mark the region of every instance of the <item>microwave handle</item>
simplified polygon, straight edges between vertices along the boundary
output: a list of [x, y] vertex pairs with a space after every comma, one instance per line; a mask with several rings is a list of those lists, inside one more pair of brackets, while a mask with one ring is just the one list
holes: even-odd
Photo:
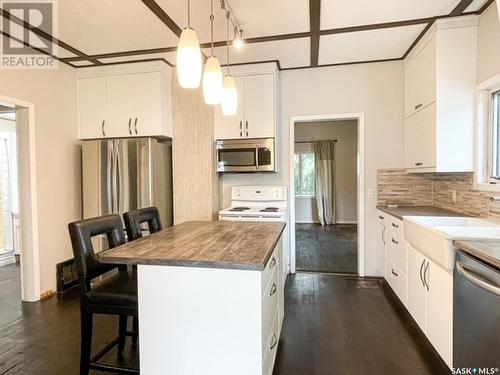
[[256, 169], [259, 170], [259, 146], [256, 146], [256, 155], [255, 153], [256, 161]]

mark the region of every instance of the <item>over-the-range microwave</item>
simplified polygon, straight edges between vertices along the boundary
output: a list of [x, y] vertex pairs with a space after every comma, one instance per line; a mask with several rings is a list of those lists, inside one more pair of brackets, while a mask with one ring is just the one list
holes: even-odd
[[240, 173], [263, 172], [275, 172], [275, 142], [274, 138], [246, 138], [242, 139], [216, 140], [217, 172], [224, 173]]

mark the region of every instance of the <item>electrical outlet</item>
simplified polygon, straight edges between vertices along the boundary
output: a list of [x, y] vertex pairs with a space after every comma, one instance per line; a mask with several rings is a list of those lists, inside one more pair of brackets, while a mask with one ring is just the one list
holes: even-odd
[[457, 201], [457, 194], [456, 190], [452, 190], [451, 193], [452, 201], [455, 202]]
[[372, 189], [368, 189], [367, 191], [367, 195], [369, 199], [373, 199], [374, 197], [374, 190]]

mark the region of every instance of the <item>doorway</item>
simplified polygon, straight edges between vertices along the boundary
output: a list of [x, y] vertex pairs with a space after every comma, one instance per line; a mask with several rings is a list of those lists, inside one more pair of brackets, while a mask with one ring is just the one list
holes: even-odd
[[291, 258], [292, 270], [297, 271], [364, 275], [364, 218], [363, 213], [364, 167], [363, 152], [364, 114], [344, 114], [336, 115], [295, 117], [290, 119], [290, 186], [294, 194], [290, 197]]

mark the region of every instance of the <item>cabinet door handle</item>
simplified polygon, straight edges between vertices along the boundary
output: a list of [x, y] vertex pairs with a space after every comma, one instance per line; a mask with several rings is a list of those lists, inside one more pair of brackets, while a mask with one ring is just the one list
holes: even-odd
[[248, 119], [245, 123], [245, 127], [247, 131], [248, 129]]
[[415, 110], [421, 109], [420, 108], [424, 105], [422, 103], [415, 105]]
[[394, 269], [391, 269], [391, 273], [395, 276], [398, 277], [399, 276], [398, 273], [395, 272]]
[[270, 262], [269, 264], [269, 268], [271, 269], [274, 268], [277, 262], [275, 257], [273, 257]]
[[273, 336], [270, 347], [270, 350], [273, 350], [276, 346], [278, 342], [277, 336], [276, 333], [273, 333]]
[[386, 228], [384, 225], [382, 233], [382, 240], [384, 245], [386, 245], [385, 236]]
[[425, 281], [427, 291], [431, 290], [430, 289], [430, 262], [427, 262], [427, 263], [424, 269], [424, 283]]
[[243, 134], [241, 130], [240, 133], [240, 138], [243, 137]]
[[246, 131], [246, 137], [248, 137], [248, 131]]
[[269, 293], [269, 296], [273, 296], [276, 292], [277, 291], [277, 287], [275, 283], [274, 282]]
[[137, 125], [138, 119], [136, 116], [134, 123], [135, 134], [137, 135], [138, 134]]
[[399, 241], [397, 241], [393, 238], [392, 237], [392, 242], [397, 245], [399, 244]]
[[129, 135], [132, 135], [132, 131], [131, 126], [132, 119], [130, 118], [129, 117], [128, 125], [129, 131]]
[[422, 166], [423, 164], [423, 162], [417, 162], [416, 161], [415, 166]]
[[399, 228], [399, 225], [398, 225], [394, 223], [392, 223], [392, 226], [397, 229]]
[[240, 127], [240, 131], [242, 131], [242, 125], [243, 121], [241, 120], [240, 120], [239, 125]]
[[101, 125], [102, 135], [105, 136], [106, 136], [105, 127], [105, 120], [103, 120]]
[[425, 288], [425, 283], [423, 278], [423, 274], [422, 273], [425, 262], [425, 259], [423, 259], [420, 267], [420, 278], [424, 288]]

